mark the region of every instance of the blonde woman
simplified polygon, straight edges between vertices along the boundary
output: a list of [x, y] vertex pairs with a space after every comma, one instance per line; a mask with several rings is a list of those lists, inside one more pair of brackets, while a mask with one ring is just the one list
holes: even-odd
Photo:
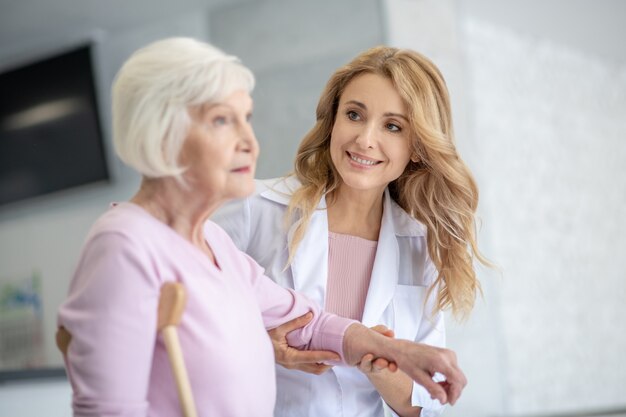
[[[472, 263], [476, 260], [486, 262], [478, 251], [475, 234], [475, 215], [479, 192], [470, 172], [459, 156], [454, 142], [449, 97], [443, 77], [434, 64], [417, 52], [378, 46], [363, 53], [331, 75], [317, 107], [317, 123], [304, 138], [297, 152], [294, 174], [284, 178], [257, 182], [257, 194], [225, 208], [215, 218], [239, 247], [265, 268], [265, 273], [282, 286], [299, 290], [331, 312], [360, 321], [367, 326], [384, 325], [379, 331], [393, 330], [395, 337], [442, 347], [445, 343], [443, 310], [449, 307], [456, 316], [465, 316], [471, 311], [479, 285]], [[308, 321], [302, 317], [271, 331], [277, 360], [278, 390], [275, 417], [306, 415], [320, 417], [382, 415], [384, 409], [401, 416], [433, 416], [441, 413], [442, 405], [406, 375], [378, 369], [371, 355], [361, 360], [360, 369], [333, 368], [323, 363], [333, 352], [299, 352], [287, 347], [284, 337]]]

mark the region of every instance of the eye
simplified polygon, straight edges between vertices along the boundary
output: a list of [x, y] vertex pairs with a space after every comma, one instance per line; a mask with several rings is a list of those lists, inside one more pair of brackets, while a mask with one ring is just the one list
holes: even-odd
[[357, 121], [360, 120], [360, 115], [356, 112], [351, 110], [346, 112], [346, 114], [349, 119], [353, 121]]
[[247, 113], [246, 120], [248, 123], [251, 122], [252, 118], [253, 118], [253, 114], [251, 113], [249, 113], [248, 115]]
[[387, 123], [385, 126], [388, 131], [395, 132], [399, 132], [402, 130], [401, 127], [393, 123]]
[[225, 116], [217, 116], [213, 118], [212, 121], [213, 126], [218, 127], [223, 126], [227, 124], [228, 120]]

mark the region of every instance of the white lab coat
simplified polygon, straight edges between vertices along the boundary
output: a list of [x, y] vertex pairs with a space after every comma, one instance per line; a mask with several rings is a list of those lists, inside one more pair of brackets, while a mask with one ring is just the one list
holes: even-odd
[[[396, 338], [407, 339], [442, 347], [446, 344], [443, 314], [430, 315], [436, 296], [435, 290], [425, 305], [425, 296], [437, 273], [427, 253], [425, 226], [411, 217], [392, 200], [386, 190], [383, 214], [377, 249], [363, 315], [362, 323], [370, 327], [381, 323], [394, 330]], [[300, 184], [295, 177], [257, 181], [257, 191], [253, 196], [227, 204], [216, 213], [212, 219], [222, 226], [240, 249], [248, 254], [264, 267], [267, 275], [281, 285], [302, 292], [323, 307], [325, 300], [328, 265], [328, 228], [325, 198], [321, 199], [289, 268], [285, 269], [288, 257], [287, 248], [293, 233], [292, 225], [287, 231], [284, 219], [290, 195]], [[287, 369], [277, 364], [277, 401], [275, 411], [275, 417], [297, 417], [301, 416], [322, 417], [380, 417], [386, 408], [386, 413], [394, 415], [368, 380], [358, 369], [338, 366], [319, 376]], [[421, 417], [439, 416], [443, 408], [438, 401], [434, 401], [423, 387], [413, 384], [413, 404], [423, 406]]]

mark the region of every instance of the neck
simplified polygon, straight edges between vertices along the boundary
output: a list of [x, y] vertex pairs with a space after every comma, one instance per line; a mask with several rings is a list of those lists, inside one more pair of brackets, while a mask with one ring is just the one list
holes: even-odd
[[208, 191], [205, 195], [191, 187], [187, 188], [182, 186], [173, 178], [153, 179], [143, 178], [139, 191], [130, 200], [135, 204], [139, 205], [153, 216], [170, 227], [200, 249], [206, 251], [207, 247], [203, 231], [203, 225], [208, 218], [219, 206], [220, 202], [211, 200]]
[[378, 240], [383, 210], [383, 199], [384, 193], [376, 191], [370, 192], [364, 192], [357, 190], [350, 189], [341, 184], [338, 189], [327, 199], [328, 207], [328, 215], [329, 231], [336, 233], [347, 234], [357, 236], [371, 240]]

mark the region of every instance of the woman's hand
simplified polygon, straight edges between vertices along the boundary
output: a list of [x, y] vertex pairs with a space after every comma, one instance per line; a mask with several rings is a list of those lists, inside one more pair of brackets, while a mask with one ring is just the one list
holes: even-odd
[[390, 364], [386, 359], [382, 358], [376, 358], [372, 353], [365, 355], [361, 360], [358, 365], [358, 369], [365, 374], [369, 378], [373, 374], [377, 374], [386, 369], [390, 370], [391, 372], [395, 372], [395, 370], [388, 369]]
[[303, 351], [290, 347], [287, 342], [286, 336], [289, 332], [303, 327], [309, 323], [313, 317], [311, 312], [285, 323], [274, 329], [268, 331], [274, 350], [276, 363], [277, 363], [288, 369], [294, 369], [313, 374], [320, 375], [333, 367], [324, 363], [328, 361], [338, 361], [342, 358], [336, 352], [328, 351]]
[[[389, 363], [385, 358], [377, 357], [371, 353], [369, 353], [363, 356], [357, 366], [360, 371], [370, 378], [373, 374], [377, 374], [386, 369], [391, 372], [395, 372], [397, 369], [397, 365], [393, 362]], [[378, 325], [370, 328], [371, 329], [384, 336], [393, 338], [395, 336], [394, 331], [383, 325]]]
[[[363, 357], [370, 353], [379, 358], [383, 358], [389, 362], [394, 363], [412, 379], [428, 390], [431, 396], [443, 404], [449, 403], [454, 405], [468, 381], [458, 366], [455, 353], [450, 350], [413, 342], [388, 338], [360, 324], [355, 323], [348, 328], [344, 336], [344, 358], [348, 364], [356, 365]], [[435, 382], [432, 377], [438, 372], [446, 377], [444, 382]]]

